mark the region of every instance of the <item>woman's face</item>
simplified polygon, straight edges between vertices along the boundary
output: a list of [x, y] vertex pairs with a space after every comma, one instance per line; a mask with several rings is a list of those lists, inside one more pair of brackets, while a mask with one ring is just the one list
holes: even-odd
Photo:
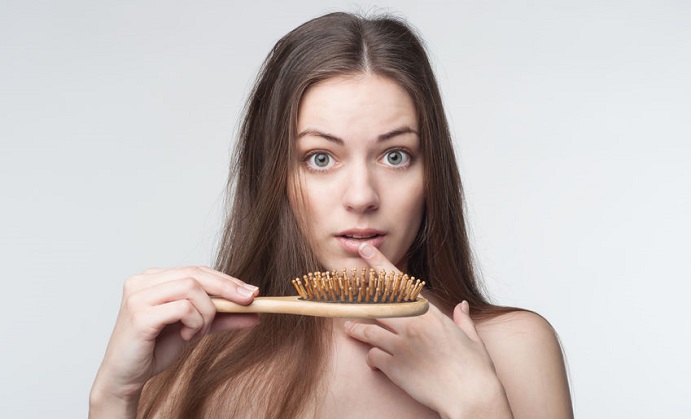
[[300, 103], [297, 128], [297, 149], [298, 163], [296, 188], [291, 188], [290, 198], [292, 210], [300, 216], [305, 231], [320, 262], [330, 269], [368, 266], [358, 255], [358, 248], [364, 241], [374, 245], [401, 270], [405, 270], [405, 255], [419, 230], [424, 210], [423, 165], [421, 157], [416, 111], [411, 97], [394, 80], [367, 74], [345, 77], [336, 77], [317, 84], [307, 90]]

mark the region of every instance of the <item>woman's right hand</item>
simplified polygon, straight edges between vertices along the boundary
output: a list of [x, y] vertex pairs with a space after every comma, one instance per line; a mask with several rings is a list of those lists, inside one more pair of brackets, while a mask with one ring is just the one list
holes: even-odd
[[139, 396], [146, 381], [173, 363], [193, 338], [201, 337], [211, 332], [251, 327], [258, 323], [258, 316], [254, 314], [217, 314], [209, 295], [219, 296], [241, 304], [250, 304], [258, 292], [258, 288], [207, 267], [184, 267], [168, 269], [150, 269], [128, 279], [124, 286], [121, 308], [102, 363], [91, 391], [90, 416], [101, 416], [98, 412], [120, 416], [129, 416], [136, 411]]

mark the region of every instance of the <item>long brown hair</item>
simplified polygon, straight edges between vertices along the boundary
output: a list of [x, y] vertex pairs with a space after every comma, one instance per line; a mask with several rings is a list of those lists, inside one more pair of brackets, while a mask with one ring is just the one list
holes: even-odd
[[[298, 108], [302, 95], [311, 85], [335, 76], [368, 72], [396, 80], [410, 95], [417, 109], [426, 186], [426, 209], [421, 228], [407, 256], [407, 273], [428, 280], [428, 288], [448, 311], [461, 300], [467, 300], [475, 314], [490, 314], [502, 309], [488, 303], [475, 277], [464, 217], [461, 183], [448, 126], [436, 80], [422, 43], [410, 27], [399, 19], [390, 17], [367, 18], [345, 13], [333, 13], [312, 20], [298, 27], [279, 40], [265, 61], [249, 99], [231, 167], [228, 194], [231, 200], [216, 264], [217, 269], [258, 286], [265, 295], [291, 295], [289, 278], [321, 268], [300, 229], [298, 221], [289, 204], [288, 190], [297, 159], [294, 145]], [[259, 325], [251, 330], [225, 333], [205, 337], [187, 351], [176, 364], [147, 383], [140, 405], [140, 416], [192, 417], [199, 416], [243, 416], [260, 408], [263, 417], [294, 417], [305, 413], [301, 408], [317, 394], [319, 380], [326, 365], [330, 324], [319, 318], [281, 315], [263, 315]]]

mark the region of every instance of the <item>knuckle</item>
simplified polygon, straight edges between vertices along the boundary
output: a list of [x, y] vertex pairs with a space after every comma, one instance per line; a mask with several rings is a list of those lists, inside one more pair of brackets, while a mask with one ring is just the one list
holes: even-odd
[[202, 320], [202, 321], [206, 323], [211, 323], [213, 320], [215, 316], [215, 310], [212, 311], [208, 310], [209, 311], [205, 310], [201, 312]]
[[233, 283], [229, 281], [223, 281], [222, 285], [221, 286], [221, 292], [226, 295], [233, 295], [237, 293], [237, 291], [238, 285]]
[[378, 368], [380, 364], [380, 358], [377, 353], [379, 353], [377, 348], [372, 348], [367, 352], [366, 361], [369, 366]]
[[191, 277], [185, 277], [179, 281], [180, 285], [184, 291], [188, 293], [197, 290], [200, 286], [197, 280]]
[[406, 329], [406, 335], [411, 338], [414, 339], [421, 337], [424, 333], [424, 326], [423, 326], [418, 322], [411, 322]]
[[197, 277], [202, 271], [200, 267], [196, 266], [187, 266], [180, 268], [180, 270], [185, 276], [193, 277]]
[[123, 300], [123, 305], [124, 307], [127, 311], [136, 312], [136, 309], [139, 305], [139, 299], [136, 293], [132, 293], [134, 294], [128, 294]]
[[352, 322], [348, 328], [348, 332], [352, 335], [356, 335], [355, 336], [361, 335], [360, 330], [361, 332], [361, 324], [356, 322]]
[[201, 310], [202, 314], [206, 316], [206, 317], [213, 318], [215, 315], [217, 311], [215, 306], [211, 299], [211, 297], [207, 297]]
[[181, 315], [184, 316], [188, 316], [194, 314], [195, 310], [193, 305], [190, 301], [185, 299], [186, 300], [180, 300], [178, 303], [179, 310]]
[[370, 340], [372, 336], [372, 333], [370, 328], [365, 326], [366, 325], [358, 325], [359, 332], [363, 338], [367, 339], [365, 340]]
[[135, 330], [141, 331], [145, 330], [149, 328], [149, 324], [148, 322], [149, 316], [147, 316], [141, 312], [133, 312], [130, 317], [130, 321]]
[[197, 310], [205, 321], [212, 319], [216, 312], [215, 307], [209, 298], [201, 302], [197, 308]]
[[124, 295], [128, 295], [132, 293], [138, 288], [137, 285], [141, 280], [141, 275], [135, 275], [126, 279], [124, 283], [123, 284], [123, 293]]

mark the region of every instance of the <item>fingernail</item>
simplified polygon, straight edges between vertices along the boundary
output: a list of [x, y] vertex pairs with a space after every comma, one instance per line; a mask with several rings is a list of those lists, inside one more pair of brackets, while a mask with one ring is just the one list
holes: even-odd
[[462, 310], [465, 314], [469, 314], [469, 303], [465, 300], [463, 300], [461, 304], [461, 308]]
[[359, 248], [360, 253], [363, 257], [368, 258], [372, 257], [374, 254], [374, 250], [372, 246], [370, 244], [366, 243], [362, 243]]
[[344, 328], [346, 331], [350, 331], [352, 329], [353, 325], [354, 324], [350, 321], [346, 321], [344, 324]]
[[248, 297], [253, 296], [258, 287], [247, 284], [245, 284], [240, 287], [237, 288], [238, 293], [242, 295], [243, 296]]

